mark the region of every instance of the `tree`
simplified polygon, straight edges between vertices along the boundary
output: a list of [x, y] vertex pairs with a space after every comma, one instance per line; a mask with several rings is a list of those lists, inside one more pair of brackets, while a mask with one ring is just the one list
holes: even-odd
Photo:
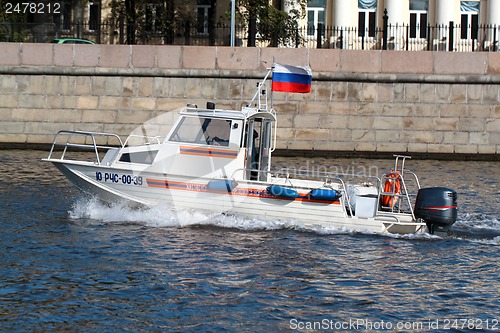
[[126, 37], [127, 44], [136, 44], [135, 33], [136, 35], [136, 11], [135, 0], [125, 0], [125, 4], [126, 26], [126, 33], [127, 39]]
[[[119, 26], [124, 31], [125, 39], [120, 41], [130, 45], [137, 44], [137, 40], [140, 39], [145, 43], [148, 39], [151, 32], [164, 31], [167, 24], [165, 17], [166, 15], [166, 3], [162, 0], [155, 1], [141, 0], [112, 0], [110, 4], [111, 12], [111, 20], [114, 26]], [[154, 13], [154, 18], [149, 16]], [[167, 5], [172, 1], [168, 0]]]
[[193, 14], [192, 4], [185, 2], [177, 3], [173, 0], [111, 0], [110, 6], [111, 10], [111, 17], [110, 19], [114, 26], [124, 27], [125, 40], [122, 41], [127, 44], [148, 43], [155, 36], [158, 40], [162, 37], [165, 44], [174, 44], [174, 39], [179, 33], [183, 33], [187, 21], [190, 24], [194, 21]]
[[[255, 46], [257, 32], [261, 41], [268, 41], [270, 46], [275, 46], [302, 43], [297, 38], [298, 21], [305, 16], [305, 11], [307, 0], [285, 0], [284, 3], [279, 0], [270, 2], [269, 0], [240, 0], [238, 4], [238, 15], [243, 24], [248, 25], [248, 46]], [[287, 11], [283, 10], [283, 4], [293, 9]], [[298, 4], [300, 8], [295, 8], [294, 3]]]
[[16, 2], [4, 0], [0, 0], [0, 4], [1, 8], [0, 13], [0, 41], [15, 42], [23, 42], [28, 32], [26, 25], [27, 21], [27, 14], [22, 12], [16, 11], [15, 8]]
[[[189, 43], [190, 29], [197, 22], [196, 11], [192, 9], [196, 7], [196, 0], [185, 1], [163, 0], [111, 0], [111, 20], [114, 26], [125, 27], [125, 44], [136, 44], [138, 40], [146, 44], [152, 36], [163, 36], [165, 44], [173, 44], [176, 37], [186, 38], [186, 42]], [[255, 46], [257, 33], [260, 40], [269, 42], [270, 46], [297, 44], [301, 42], [297, 36], [297, 21], [305, 16], [306, 0], [260, 0], [236, 0], [239, 23], [248, 27], [248, 46]], [[216, 45], [216, 14], [217, 0], [206, 0], [205, 2], [210, 8], [207, 19], [206, 26], [210, 45]], [[154, 19], [149, 18], [149, 14], [154, 12]], [[286, 11], [281, 7], [292, 8]]]
[[166, 6], [166, 10], [165, 31], [164, 40], [165, 44], [172, 44], [174, 43], [174, 39], [175, 17], [175, 7], [174, 0], [167, 0]]

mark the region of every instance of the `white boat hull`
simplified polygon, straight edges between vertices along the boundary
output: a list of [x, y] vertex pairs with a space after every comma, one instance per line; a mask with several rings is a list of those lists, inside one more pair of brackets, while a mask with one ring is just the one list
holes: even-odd
[[[149, 206], [167, 204], [177, 211], [189, 209], [205, 210], [223, 214], [237, 214], [275, 220], [295, 220], [304, 225], [340, 228], [359, 231], [406, 234], [424, 232], [446, 232], [457, 219], [457, 191], [442, 187], [421, 188], [417, 177], [412, 171], [407, 171], [409, 182], [405, 181], [405, 162], [408, 156], [397, 155], [392, 170], [378, 177], [370, 174], [341, 174], [330, 172], [305, 172], [284, 167], [275, 174], [271, 172], [272, 154], [276, 147], [277, 129], [277, 115], [273, 107], [269, 108], [266, 82], [272, 71], [271, 67], [262, 81], [258, 83], [255, 95], [241, 110], [216, 109], [214, 103], [208, 102], [206, 108], [190, 105], [178, 111], [178, 119], [172, 124], [171, 113], [164, 113], [137, 127], [124, 142], [117, 134], [95, 132], [62, 130], [57, 133], [46, 161], [51, 162], [78, 188], [108, 202], [122, 200]], [[85, 150], [94, 152], [93, 162], [68, 158], [74, 150]], [[407, 184], [413, 182], [413, 193], [409, 192]], [[295, 69], [291, 78], [297, 79]]]
[[227, 192], [208, 191], [206, 186], [210, 179], [204, 178], [190, 178], [143, 172], [139, 173], [124, 169], [119, 169], [96, 165], [90, 162], [49, 159], [79, 190], [94, 195], [107, 202], [113, 202], [126, 200], [134, 204], [153, 206], [161, 203], [169, 205], [173, 210], [178, 211], [194, 209], [208, 211], [223, 214], [233, 214], [277, 220], [292, 220], [306, 226], [318, 226], [328, 228], [343, 228], [349, 230], [365, 232], [408, 234], [427, 232], [426, 223], [415, 222], [410, 214], [378, 214], [371, 218], [361, 218], [348, 214], [344, 197], [337, 201], [333, 202], [308, 199], [304, 197], [295, 199], [278, 198], [268, 194], [265, 189], [271, 184], [262, 182], [250, 181], [238, 181], [238, 185], [234, 190]]

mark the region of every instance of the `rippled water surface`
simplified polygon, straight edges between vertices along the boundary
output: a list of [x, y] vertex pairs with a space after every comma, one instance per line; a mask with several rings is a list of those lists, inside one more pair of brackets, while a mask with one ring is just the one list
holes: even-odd
[[[269, 221], [231, 216], [212, 216], [198, 212], [171, 213], [167, 207], [133, 210], [122, 205], [109, 207], [82, 196], [50, 165], [40, 161], [45, 151], [0, 151], [0, 235], [3, 249], [0, 258], [0, 331], [11, 332], [243, 332], [370, 331], [376, 330], [416, 332], [446, 330], [464, 333], [475, 328], [484, 331], [500, 331], [499, 272], [500, 216], [499, 164], [494, 162], [409, 161], [407, 166], [418, 173], [423, 186], [438, 184], [458, 189], [460, 206], [459, 219], [450, 235], [442, 237], [428, 235], [395, 237], [324, 228], [307, 228], [294, 221]], [[277, 167], [312, 167], [337, 163], [344, 169], [375, 167], [383, 171], [392, 167], [392, 160], [275, 158]]]

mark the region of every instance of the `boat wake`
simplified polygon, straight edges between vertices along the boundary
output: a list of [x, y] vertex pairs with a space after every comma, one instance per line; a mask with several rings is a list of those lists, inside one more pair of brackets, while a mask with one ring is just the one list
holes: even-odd
[[482, 213], [466, 213], [461, 215], [460, 215], [451, 232], [450, 237], [475, 243], [490, 245], [500, 245], [500, 222], [497, 217], [492, 217]]
[[355, 231], [347, 228], [312, 226], [308, 226], [296, 220], [273, 220], [262, 218], [256, 218], [227, 214], [211, 213], [203, 211], [187, 210], [174, 212], [168, 204], [161, 204], [154, 207], [145, 207], [135, 208], [131, 207], [124, 202], [120, 202], [109, 205], [96, 198], [81, 198], [73, 204], [68, 216], [74, 220], [84, 220], [86, 224], [100, 225], [105, 224], [137, 224], [155, 228], [168, 227], [180, 228], [201, 226], [251, 231], [282, 230], [296, 230], [302, 232], [309, 232], [324, 235], [349, 234], [378, 235], [401, 239], [440, 240], [444, 238], [449, 238], [474, 242], [490, 245], [500, 245], [500, 221], [480, 214], [467, 214], [461, 217], [454, 226], [453, 231], [449, 236], [441, 236], [426, 234], [411, 234], [405, 235]]
[[485, 214], [481, 213], [468, 213], [460, 215], [454, 226], [454, 228], [466, 230], [479, 231], [495, 231], [500, 233], [500, 222], [497, 218], [489, 216]]
[[290, 229], [299, 226], [290, 221], [274, 221], [256, 218], [251, 218], [192, 210], [173, 211], [170, 206], [166, 204], [162, 204], [152, 207], [131, 208], [126, 202], [120, 202], [108, 205], [96, 198], [83, 198], [76, 201], [69, 212], [70, 218], [75, 220], [80, 219], [84, 219], [86, 223], [97, 224], [139, 224], [150, 227], [175, 227], [208, 226], [237, 229], [250, 231], [267, 230]]
[[153, 207], [144, 207], [132, 208], [125, 202], [118, 202], [111, 204], [106, 204], [94, 197], [92, 198], [81, 198], [74, 203], [69, 213], [70, 219], [84, 219], [86, 223], [95, 224], [140, 224], [151, 227], [180, 227], [200, 224], [207, 220], [210, 216], [201, 212], [184, 212], [176, 213], [172, 211], [168, 205], [160, 205]]

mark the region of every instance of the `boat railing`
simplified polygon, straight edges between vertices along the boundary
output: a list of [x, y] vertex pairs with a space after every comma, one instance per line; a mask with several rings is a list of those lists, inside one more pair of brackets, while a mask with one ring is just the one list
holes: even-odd
[[313, 180], [323, 181], [327, 182], [334, 179], [336, 180], [351, 179], [349, 178], [358, 179], [364, 179], [368, 181], [373, 180], [377, 186], [381, 179], [377, 176], [367, 175], [363, 173], [346, 173], [328, 172], [306, 171], [300, 170], [298, 171], [295, 169], [282, 168], [274, 172], [277, 174], [292, 174], [295, 178], [299, 178]]
[[[48, 158], [50, 160], [57, 146], [63, 148], [61, 155], [59, 159], [64, 161], [68, 148], [78, 150], [89, 150], [95, 153], [95, 164], [101, 164], [101, 160], [99, 154], [99, 150], [107, 150], [118, 147], [122, 148], [124, 145], [121, 139], [118, 135], [111, 133], [84, 131], [62, 130], [57, 132], [51, 147]], [[66, 141], [64, 142], [59, 141], [61, 136], [66, 135]], [[109, 144], [109, 140], [115, 140], [116, 145]], [[100, 144], [99, 141], [101, 141], [104, 140], [108, 144]], [[81, 139], [76, 141], [75, 136]], [[91, 143], [86, 143], [88, 138]]]
[[[138, 135], [132, 134], [128, 136], [123, 145], [124, 147], [127, 146], [131, 146], [130, 141], [132, 141], [135, 139], [143, 140], [142, 141], [140, 145], [142, 145], [161, 144], [161, 140], [160, 142], [161, 137], [159, 136], [152, 136]], [[138, 144], [133, 144], [134, 146]]]
[[[382, 175], [379, 190], [379, 196], [378, 201], [381, 203], [379, 211], [389, 211], [399, 213], [405, 213], [409, 212], [415, 220], [413, 203], [420, 188], [420, 183], [417, 175], [413, 172], [405, 169], [405, 160], [412, 158], [409, 156], [399, 155], [395, 155], [395, 162], [394, 169], [390, 172]], [[408, 184], [414, 183], [416, 187], [415, 193], [410, 193]], [[384, 206], [384, 200], [381, 198], [386, 198], [385, 202], [390, 204]], [[408, 175], [411, 177], [404, 177]]]
[[277, 174], [284, 173], [288, 174], [291, 172], [295, 172], [295, 178], [299, 178], [319, 181], [323, 181], [327, 188], [333, 181], [340, 185], [340, 190], [345, 201], [346, 208], [351, 217], [354, 215], [353, 208], [351, 205], [351, 198], [348, 190], [349, 180], [355, 179], [357, 184], [372, 186], [372, 185], [378, 188], [381, 181], [378, 176], [373, 176], [362, 173], [348, 173], [326, 172], [320, 172], [299, 170], [283, 168], [278, 171]]

